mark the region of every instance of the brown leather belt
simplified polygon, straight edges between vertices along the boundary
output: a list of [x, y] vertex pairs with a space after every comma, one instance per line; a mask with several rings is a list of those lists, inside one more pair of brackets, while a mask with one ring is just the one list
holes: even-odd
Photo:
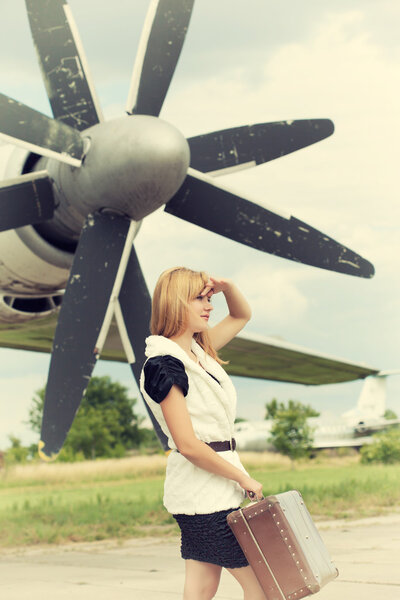
[[214, 451], [219, 452], [227, 451], [231, 450], [234, 451], [236, 447], [236, 442], [235, 438], [230, 439], [232, 440], [223, 441], [205, 442], [207, 445], [211, 447]]
[[[223, 441], [203, 442], [205, 443], [209, 446], [216, 452], [231, 451], [229, 450], [234, 451], [236, 448], [236, 442], [235, 438], [230, 439], [232, 440]], [[175, 450], [179, 453], [178, 449]]]

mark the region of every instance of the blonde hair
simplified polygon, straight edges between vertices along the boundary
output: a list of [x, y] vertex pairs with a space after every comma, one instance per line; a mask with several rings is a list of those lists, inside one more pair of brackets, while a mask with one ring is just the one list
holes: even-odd
[[[175, 267], [165, 271], [160, 275], [155, 288], [152, 301], [152, 311], [150, 327], [152, 335], [161, 335], [168, 338], [181, 334], [186, 328], [188, 321], [188, 304], [200, 294], [209, 280], [207, 273], [195, 271], [182, 267]], [[194, 333], [194, 340], [202, 347], [204, 351], [221, 364], [225, 364], [218, 356], [216, 351], [212, 345], [207, 331]]]

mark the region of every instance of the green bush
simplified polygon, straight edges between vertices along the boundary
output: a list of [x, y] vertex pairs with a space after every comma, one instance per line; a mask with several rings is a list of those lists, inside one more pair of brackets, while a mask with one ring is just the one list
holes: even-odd
[[5, 456], [5, 461], [7, 466], [18, 464], [24, 464], [27, 462], [29, 455], [29, 448], [22, 446], [21, 441], [16, 437], [10, 434], [9, 439], [11, 443], [11, 447], [6, 451]]
[[57, 458], [58, 462], [64, 462], [68, 463], [81, 462], [85, 460], [85, 454], [81, 451], [75, 452], [72, 448], [68, 446], [64, 446], [61, 450]]
[[390, 464], [400, 462], [400, 428], [394, 428], [382, 433], [380, 433], [373, 436], [374, 440], [371, 444], [363, 446], [360, 451], [361, 457], [361, 462], [365, 464], [379, 462], [377, 463]]
[[290, 457], [293, 467], [293, 461], [297, 459], [309, 456], [312, 448], [313, 438], [313, 428], [309, 425], [308, 418], [320, 415], [311, 406], [304, 405], [297, 401], [289, 400], [287, 405], [274, 399], [270, 403], [266, 404], [266, 419], [272, 419], [273, 421], [269, 439], [277, 451]]
[[[64, 452], [60, 459], [68, 462], [80, 460], [82, 455], [87, 459], [95, 459], [101, 457], [116, 458], [125, 456], [126, 450], [139, 448], [143, 440], [143, 435], [140, 426], [141, 418], [133, 411], [137, 401], [128, 396], [128, 389], [118, 383], [113, 381], [107, 376], [91, 378], [79, 409], [64, 444]], [[45, 387], [35, 392], [29, 412], [28, 423], [34, 432], [40, 435], [45, 395]]]

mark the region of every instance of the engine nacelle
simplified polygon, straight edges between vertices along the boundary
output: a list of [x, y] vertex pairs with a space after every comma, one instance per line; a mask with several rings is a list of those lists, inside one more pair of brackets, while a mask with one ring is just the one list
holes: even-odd
[[[0, 233], [0, 290], [6, 294], [36, 297], [40, 296], [47, 297], [58, 294], [65, 288], [73, 258], [73, 254], [55, 247], [42, 238], [32, 226], [28, 226]], [[33, 155], [21, 149], [9, 146], [1, 146], [0, 158], [3, 179], [12, 179], [17, 177], [26, 170], [26, 166], [32, 159]], [[9, 313], [8, 309], [4, 308], [0, 315], [4, 315]]]
[[21, 296], [0, 294], [0, 322], [16, 324], [34, 320], [50, 316], [57, 311], [62, 301], [63, 294], [59, 293], [51, 296]]

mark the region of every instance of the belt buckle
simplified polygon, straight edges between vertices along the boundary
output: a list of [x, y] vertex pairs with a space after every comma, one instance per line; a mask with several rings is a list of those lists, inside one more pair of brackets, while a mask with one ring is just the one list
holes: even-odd
[[229, 450], [233, 452], [234, 448], [233, 450], [233, 445], [232, 438], [230, 438], [229, 443]]

